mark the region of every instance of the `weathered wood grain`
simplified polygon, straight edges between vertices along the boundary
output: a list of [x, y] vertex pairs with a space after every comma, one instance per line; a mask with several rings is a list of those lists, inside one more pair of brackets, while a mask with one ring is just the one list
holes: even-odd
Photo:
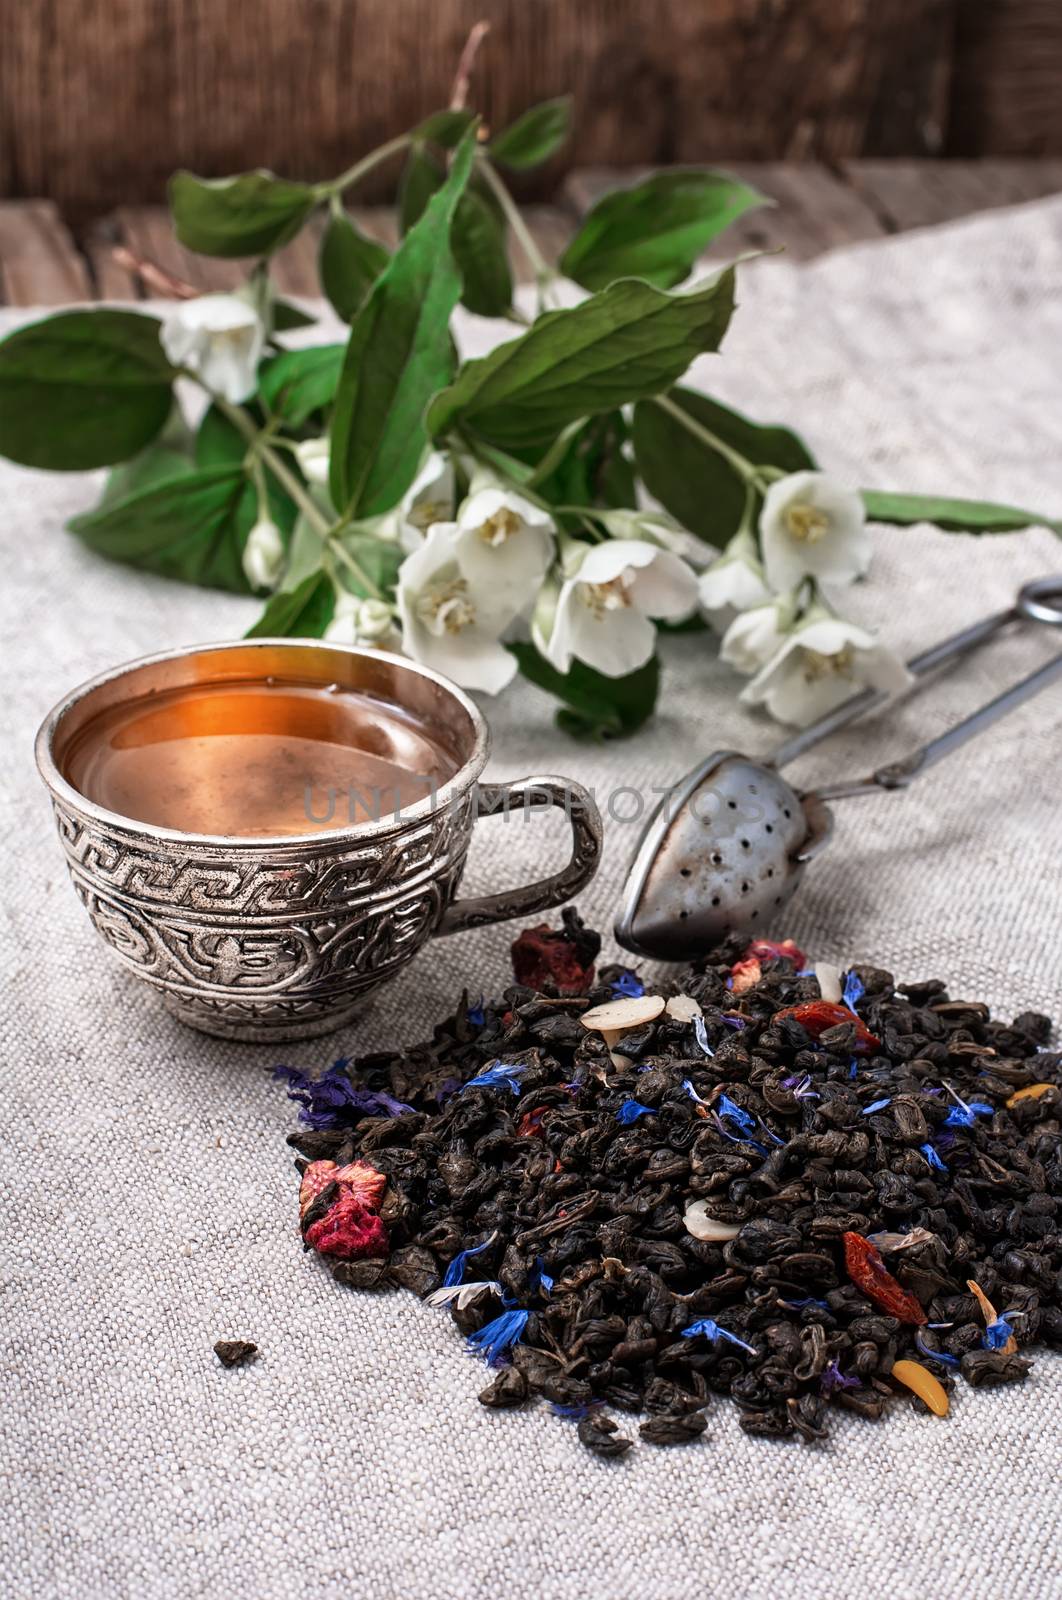
[[[686, 0], [360, 0], [89, 0], [0, 0], [0, 194], [55, 196], [76, 222], [123, 204], [161, 202], [168, 173], [181, 164], [213, 176], [260, 164], [313, 180], [339, 172], [353, 159], [447, 103], [454, 66], [470, 25], [482, 15], [493, 24], [474, 77], [472, 100], [497, 128], [540, 99], [572, 91], [578, 108], [575, 135], [563, 156], [521, 187], [547, 197], [570, 166], [935, 151], [944, 117], [954, 15], [960, 0]], [[395, 163], [351, 196], [358, 204], [392, 196]]]
[[1037, 199], [1062, 190], [1062, 160], [1045, 161], [1013, 160], [966, 161], [952, 160], [935, 162], [905, 162], [852, 161], [844, 164], [844, 173], [890, 232], [939, 224], [981, 211]]
[[86, 267], [54, 204], [48, 200], [18, 203], [0, 202], [0, 299], [8, 304], [52, 306], [93, 299], [93, 290]]
[[1062, 81], [1062, 7], [1057, 0], [963, 0], [957, 12], [947, 150], [954, 155], [1036, 157], [1062, 155], [1062, 117], [1060, 113], [1060, 85]]

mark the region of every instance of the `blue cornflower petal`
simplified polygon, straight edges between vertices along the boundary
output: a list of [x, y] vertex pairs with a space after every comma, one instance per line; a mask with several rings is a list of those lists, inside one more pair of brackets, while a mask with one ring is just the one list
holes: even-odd
[[649, 1107], [633, 1099], [627, 1099], [620, 1107], [615, 1114], [615, 1119], [623, 1125], [630, 1125], [637, 1121], [640, 1116], [655, 1114], [654, 1108]]
[[722, 1094], [717, 1097], [715, 1105], [719, 1115], [731, 1121], [745, 1133], [751, 1133], [755, 1127], [755, 1119], [747, 1112], [726, 1095]]
[[1000, 1350], [1013, 1335], [1013, 1327], [1004, 1314], [1000, 1315], [992, 1322], [988, 1324], [983, 1337], [983, 1343], [986, 1348], [994, 1350]]
[[704, 1017], [699, 1015], [694, 1019], [694, 1031], [696, 1042], [703, 1053], [709, 1057], [714, 1057], [714, 1052], [709, 1044]]
[[743, 1133], [731, 1133], [725, 1126], [722, 1120], [716, 1111], [712, 1110], [709, 1114], [717, 1130], [723, 1137], [732, 1142], [745, 1143], [749, 1144], [765, 1157], [769, 1154], [767, 1147]]
[[815, 976], [815, 969], [810, 966], [805, 966], [797, 971], [796, 976], [800, 977]]
[[488, 1237], [477, 1246], [459, 1252], [450, 1262], [443, 1279], [442, 1287], [451, 1287], [461, 1283], [467, 1262], [471, 1258], [481, 1254], [494, 1240], [496, 1236], [493, 1231]]
[[697, 1092], [694, 1087], [691, 1080], [687, 1078], [683, 1080], [681, 1086], [688, 1096], [697, 1103], [702, 1105], [706, 1103]]
[[733, 1029], [740, 1030], [746, 1026], [746, 1019], [733, 1014], [723, 1014], [721, 1019], [725, 1025]]
[[507, 1310], [467, 1338], [467, 1346], [470, 1351], [484, 1356], [488, 1365], [495, 1365], [508, 1349], [522, 1337], [529, 1315], [527, 1310]]
[[794, 1300], [783, 1300], [781, 1303], [792, 1309], [801, 1309], [810, 1306], [814, 1306], [829, 1312], [828, 1302], [812, 1297], [805, 1297]]
[[644, 985], [640, 979], [633, 971], [625, 970], [611, 984], [612, 993], [618, 997], [639, 998], [643, 996], [645, 992]]
[[824, 1395], [828, 1395], [837, 1389], [846, 1389], [860, 1387], [860, 1378], [843, 1374], [836, 1360], [830, 1362], [824, 1370], [820, 1378], [820, 1390]]
[[760, 1117], [758, 1124], [762, 1132], [777, 1146], [783, 1146], [788, 1142], [774, 1133]]
[[591, 1413], [592, 1409], [599, 1407], [604, 1403], [602, 1399], [594, 1398], [586, 1402], [571, 1404], [551, 1403], [550, 1410], [554, 1415], [577, 1420], [582, 1420]]
[[485, 1021], [485, 1015], [482, 998], [474, 1006], [470, 1006], [467, 1011], [467, 1016], [468, 1020], [473, 1026], [482, 1027]]
[[858, 1072], [859, 1066], [858, 1058], [854, 1057], [850, 1061], [848, 1076], [850, 1080], [856, 1078]]
[[554, 1285], [554, 1279], [545, 1271], [543, 1259], [540, 1255], [536, 1258], [528, 1277], [529, 1288], [532, 1292], [539, 1291], [545, 1296], [551, 1295]]
[[857, 975], [854, 970], [850, 970], [845, 977], [842, 995], [843, 1002], [846, 1007], [854, 1012], [858, 1002], [863, 996], [865, 992], [865, 986]]
[[464, 1088], [476, 1087], [507, 1088], [516, 1096], [521, 1092], [520, 1080], [527, 1068], [521, 1065], [510, 1065], [497, 1061], [475, 1077], [466, 1081]]
[[706, 1318], [696, 1321], [680, 1332], [683, 1338], [702, 1336], [713, 1341], [724, 1341], [729, 1342], [752, 1354], [756, 1353], [754, 1347], [719, 1325], [714, 1319]]
[[945, 1365], [958, 1368], [960, 1364], [960, 1359], [949, 1353], [931, 1348], [925, 1342], [919, 1329], [915, 1334], [915, 1344], [919, 1351], [927, 1358]]
[[872, 1113], [886, 1108], [891, 1102], [891, 1097], [886, 1097], [874, 1101], [862, 1110], [862, 1115], [866, 1116]]
[[925, 1156], [931, 1168], [941, 1171], [946, 1173], [949, 1170], [932, 1144], [927, 1142], [920, 1146], [921, 1151]]
[[301, 1104], [300, 1120], [318, 1130], [353, 1126], [365, 1115], [397, 1116], [415, 1110], [412, 1106], [395, 1098], [385, 1091], [377, 1091], [355, 1085], [347, 1075], [348, 1061], [340, 1057], [321, 1077], [314, 1079], [294, 1068], [280, 1065], [273, 1070], [274, 1078], [289, 1083], [288, 1096]]

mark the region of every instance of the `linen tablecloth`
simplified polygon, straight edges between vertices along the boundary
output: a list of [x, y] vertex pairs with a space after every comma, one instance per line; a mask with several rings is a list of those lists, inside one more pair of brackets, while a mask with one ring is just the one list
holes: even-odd
[[[45, 477], [0, 463], [4, 527], [3, 832], [2, 1140], [4, 1401], [0, 1410], [0, 1593], [45, 1600], [338, 1597], [684, 1600], [688, 1597], [1057, 1597], [1062, 1361], [1043, 1352], [1026, 1386], [976, 1394], [961, 1384], [946, 1422], [900, 1409], [877, 1427], [842, 1416], [819, 1449], [746, 1439], [730, 1404], [713, 1402], [704, 1441], [679, 1451], [638, 1446], [618, 1465], [589, 1458], [569, 1425], [541, 1408], [503, 1416], [476, 1404], [484, 1377], [445, 1317], [403, 1293], [375, 1297], [339, 1288], [299, 1244], [289, 1131], [295, 1114], [268, 1073], [276, 1058], [322, 1069], [336, 1055], [422, 1037], [464, 984], [488, 991], [506, 979], [509, 931], [495, 928], [437, 943], [342, 1036], [276, 1052], [214, 1041], [182, 1029], [97, 941], [70, 887], [30, 751], [40, 717], [72, 684], [126, 657], [243, 632], [255, 604], [108, 566], [61, 530], [97, 487], [81, 476]], [[772, 258], [740, 269], [739, 308], [722, 355], [699, 362], [697, 378], [754, 415], [798, 425], [831, 469], [862, 485], [998, 497], [1062, 515], [1062, 199], [840, 251], [803, 267]], [[888, 964], [899, 977], [946, 976], [954, 994], [984, 996], [1004, 1013], [1057, 1007], [1060, 996], [1060, 693], [1056, 688], [902, 793], [838, 804], [836, 842], [813, 868], [786, 930], [822, 959]], [[560, 769], [608, 793], [668, 781], [716, 746], [766, 752], [778, 731], [737, 706], [738, 684], [702, 637], [671, 639], [658, 719], [632, 742], [581, 748], [553, 730], [551, 702], [526, 684], [487, 706], [495, 739], [491, 776]], [[1020, 583], [1059, 566], [1059, 544], [1047, 530], [977, 540], [918, 528], [878, 530], [872, 579], [849, 596], [851, 610], [907, 653], [1007, 602]], [[799, 780], [857, 772], [935, 732], [1061, 647], [1048, 630], [1022, 630], [801, 764]], [[562, 818], [482, 827], [466, 881], [472, 890], [523, 876], [564, 847]], [[607, 928], [635, 829], [611, 822], [603, 866], [581, 907]], [[222, 1335], [256, 1339], [261, 1356], [245, 1370], [222, 1371], [210, 1349]]]

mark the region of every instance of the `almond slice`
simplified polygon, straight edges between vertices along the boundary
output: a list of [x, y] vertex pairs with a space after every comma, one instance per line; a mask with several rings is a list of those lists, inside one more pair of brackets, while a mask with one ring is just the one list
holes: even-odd
[[691, 1203], [686, 1209], [683, 1220], [688, 1233], [698, 1240], [722, 1242], [735, 1238], [741, 1229], [741, 1224], [728, 1223], [713, 1217], [708, 1213], [706, 1200], [699, 1200]]
[[841, 968], [831, 963], [821, 962], [814, 965], [814, 974], [819, 985], [820, 995], [823, 1000], [833, 1003], [840, 1003], [842, 999]]
[[665, 1002], [662, 996], [645, 995], [637, 998], [622, 997], [595, 1007], [583, 1013], [579, 1018], [581, 1025], [589, 1031], [599, 1031], [610, 1048], [620, 1037], [636, 1028], [654, 1020], [662, 1014], [665, 1008]]
[[679, 994], [669, 999], [665, 1007], [665, 1012], [667, 1016], [681, 1023], [690, 1023], [703, 1016], [702, 1009], [697, 1001], [691, 996], [684, 994]]

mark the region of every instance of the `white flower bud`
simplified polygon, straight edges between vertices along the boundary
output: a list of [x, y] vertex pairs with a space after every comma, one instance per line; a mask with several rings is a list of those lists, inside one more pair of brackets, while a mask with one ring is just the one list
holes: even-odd
[[262, 518], [250, 529], [243, 554], [243, 569], [250, 584], [257, 590], [274, 590], [284, 566], [286, 553], [283, 539], [278, 527], [269, 518]]

